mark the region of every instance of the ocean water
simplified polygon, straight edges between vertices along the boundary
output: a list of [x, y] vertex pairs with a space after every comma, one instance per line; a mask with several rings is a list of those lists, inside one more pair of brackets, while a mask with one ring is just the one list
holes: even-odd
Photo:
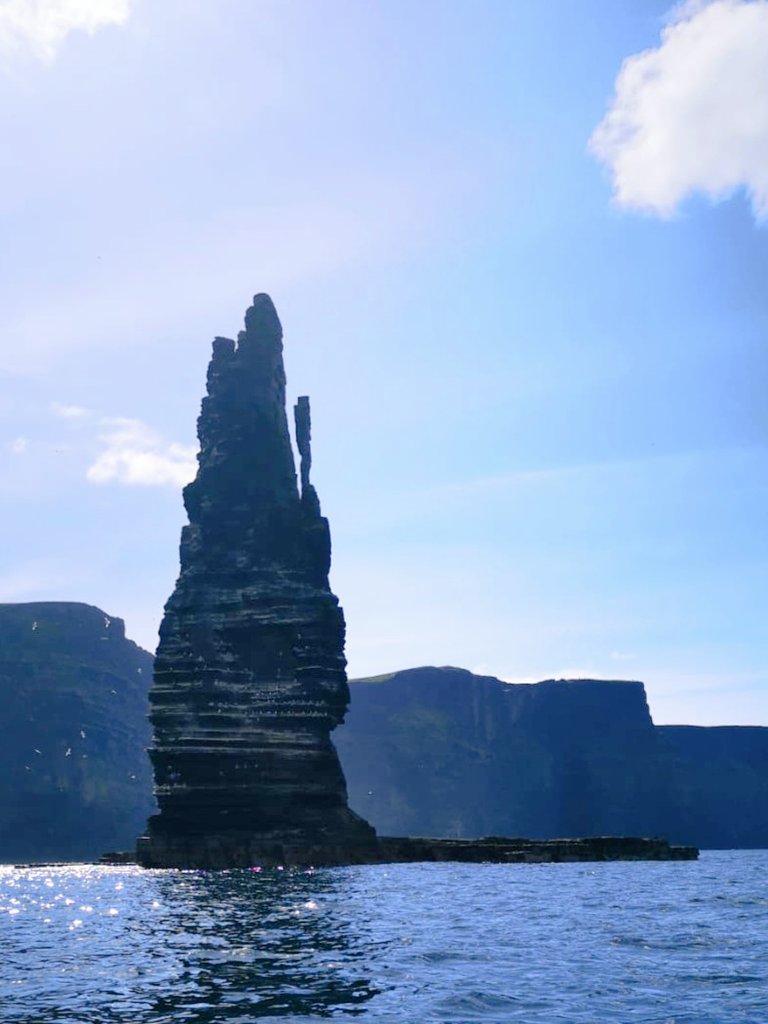
[[141, 870], [133, 867], [74, 866], [26, 869], [0, 867], [0, 1022], [17, 1024], [243, 1024], [262, 1019], [291, 1022], [357, 1018], [365, 1021], [608, 1024], [766, 1024], [768, 1020], [768, 852], [705, 852], [698, 862], [523, 865], [393, 865], [311, 870], [247, 870], [218, 873]]

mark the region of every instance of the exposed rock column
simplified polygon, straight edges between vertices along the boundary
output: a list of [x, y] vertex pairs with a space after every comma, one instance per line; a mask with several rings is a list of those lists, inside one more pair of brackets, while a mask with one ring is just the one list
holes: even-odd
[[246, 847], [254, 842], [355, 843], [373, 840], [374, 830], [348, 808], [346, 785], [329, 732], [343, 720], [349, 699], [345, 670], [343, 613], [329, 587], [330, 534], [309, 476], [311, 462], [309, 402], [299, 398], [296, 419], [302, 486], [298, 489], [286, 414], [281, 325], [269, 296], [256, 295], [237, 340], [216, 337], [198, 427], [200, 446], [198, 476], [183, 492], [190, 523], [182, 531], [180, 577], [165, 610], [150, 697], [155, 738], [151, 751], [160, 814], [150, 819], [148, 838], [139, 843], [139, 859], [148, 864], [177, 863], [192, 849], [199, 864], [206, 847]]

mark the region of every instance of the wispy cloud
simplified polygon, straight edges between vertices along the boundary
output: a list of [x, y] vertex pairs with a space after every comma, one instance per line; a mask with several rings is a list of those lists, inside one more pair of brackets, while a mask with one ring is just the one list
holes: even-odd
[[[158, 336], [170, 336], [194, 324], [202, 339], [220, 332], [222, 319], [259, 285], [278, 298], [300, 285], [319, 283], [349, 273], [362, 263], [368, 266], [402, 258], [440, 234], [446, 208], [469, 188], [447, 172], [437, 185], [437, 175], [411, 173], [410, 167], [390, 175], [341, 178], [329, 189], [322, 204], [298, 202], [294, 205], [224, 210], [198, 222], [163, 224], [151, 220], [127, 232], [115, 258], [103, 267], [103, 275], [48, 293], [44, 305], [20, 299], [3, 311], [3, 331], [15, 344], [0, 351], [0, 370], [15, 375], [40, 375], [89, 348], [149, 346]], [[167, 299], [181, 287], [184, 293], [183, 310]], [[122, 311], [116, 322], [114, 310]]]
[[567, 665], [553, 671], [549, 678], [557, 680], [591, 679], [598, 678], [606, 678], [603, 674], [588, 666], [583, 664], [576, 665]]
[[[543, 680], [544, 676], [527, 674], [529, 675], [520, 675], [497, 677], [506, 683], [516, 685], [524, 684], [528, 685], [537, 683]], [[494, 675], [487, 667], [483, 666], [482, 671], [477, 668], [470, 669], [474, 674], [483, 675]]]
[[91, 35], [101, 28], [112, 25], [120, 26], [125, 23], [129, 15], [132, 0], [4, 0], [0, 5], [0, 55], [27, 51], [43, 61], [52, 61], [64, 40], [72, 31], [83, 31]]
[[628, 661], [635, 660], [636, 656], [635, 654], [628, 652], [624, 652], [617, 650], [611, 651], [609, 656], [612, 660], [619, 661]]
[[161, 435], [139, 420], [127, 418], [104, 418], [101, 422], [107, 429], [100, 439], [106, 447], [87, 470], [87, 478], [91, 483], [102, 484], [114, 481], [128, 485], [169, 485], [178, 486], [186, 484], [194, 477], [196, 470], [195, 447], [169, 442]]
[[621, 206], [643, 210], [665, 218], [671, 216], [685, 197], [699, 192], [718, 202], [742, 187], [748, 192], [757, 219], [768, 218], [768, 0], [696, 0], [678, 6], [662, 33], [660, 45], [626, 59], [617, 78], [612, 105], [590, 139], [590, 148], [612, 174], [615, 201]]
[[7, 447], [10, 452], [15, 455], [21, 455], [27, 451], [29, 445], [28, 438], [20, 436], [7, 443]]
[[56, 415], [66, 419], [81, 419], [90, 415], [90, 410], [76, 405], [68, 405], [53, 401], [50, 406], [52, 412]]
[[[511, 470], [484, 476], [461, 478], [373, 496], [355, 495], [353, 513], [358, 520], [365, 515], [367, 523], [399, 521], [423, 516], [436, 507], [456, 506], [460, 502], [472, 502], [496, 496], [500, 499], [530, 493], [555, 495], [578, 484], [585, 486], [614, 486], [622, 480], [636, 480], [640, 474], [658, 477], [660, 473], [679, 480], [681, 474], [708, 467], [711, 471], [720, 467], [736, 466], [748, 462], [763, 465], [763, 448], [735, 447], [712, 450], [708, 449], [666, 452], [656, 450], [622, 458], [557, 465], [533, 469]], [[341, 508], [340, 513], [343, 517], [349, 510]]]

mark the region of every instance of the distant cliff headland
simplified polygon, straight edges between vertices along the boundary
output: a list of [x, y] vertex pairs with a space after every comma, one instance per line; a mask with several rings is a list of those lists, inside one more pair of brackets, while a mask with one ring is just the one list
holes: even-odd
[[127, 848], [153, 808], [151, 767], [145, 751], [150, 741], [147, 694], [152, 677], [153, 657], [125, 637], [124, 621], [86, 604], [63, 602], [0, 604], [0, 730], [4, 739], [0, 751], [0, 861], [93, 859], [106, 849]]
[[551, 680], [529, 685], [507, 683], [456, 668], [418, 668], [351, 682], [351, 704], [345, 724], [333, 734], [347, 776], [351, 805], [384, 832], [468, 836], [498, 834], [542, 837], [606, 835], [660, 835], [674, 842], [709, 848], [768, 848], [768, 727], [654, 726], [641, 681]]
[[[673, 842], [712, 848], [768, 848], [768, 727], [653, 726], [642, 682], [575, 680], [513, 685], [455, 668], [418, 668], [351, 683], [352, 700], [346, 723], [332, 734], [347, 778], [351, 806], [384, 834], [462, 837], [501, 835], [541, 838], [599, 835], [663, 835]], [[154, 806], [149, 760], [148, 696], [153, 657], [126, 638], [122, 621], [83, 603], [0, 604], [0, 726], [4, 739], [0, 754], [0, 861], [91, 859], [108, 849], [130, 849]]]

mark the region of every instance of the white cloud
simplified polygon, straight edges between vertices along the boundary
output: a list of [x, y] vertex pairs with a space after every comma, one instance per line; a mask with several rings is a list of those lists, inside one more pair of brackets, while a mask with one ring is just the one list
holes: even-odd
[[593, 668], [583, 665], [566, 665], [566, 666], [555, 670], [548, 678], [556, 680], [593, 679], [605, 678], [604, 674], [597, 671]]
[[[515, 685], [526, 684], [535, 684], [544, 680], [545, 676], [541, 675], [530, 675], [504, 676], [496, 676], [506, 683]], [[474, 668], [470, 670], [475, 674], [484, 675], [494, 675], [486, 668], [481, 672]]]
[[74, 419], [84, 418], [90, 415], [90, 410], [83, 407], [72, 405], [66, 405], [53, 401], [50, 407], [53, 413], [63, 418]]
[[106, 447], [87, 471], [87, 478], [90, 482], [99, 484], [114, 481], [129, 485], [166, 485], [181, 486], [193, 479], [196, 472], [196, 448], [169, 442], [141, 421], [127, 418], [104, 418], [101, 423], [109, 430], [100, 438]]
[[91, 35], [104, 26], [124, 24], [129, 15], [131, 0], [0, 0], [0, 52], [30, 51], [37, 57], [46, 61], [52, 60], [65, 37], [73, 31], [85, 31]]
[[613, 178], [614, 196], [618, 204], [669, 218], [685, 197], [698, 192], [718, 202], [742, 187], [748, 192], [757, 219], [768, 218], [768, 0], [694, 0], [676, 8], [658, 46], [627, 58], [617, 78], [612, 105], [590, 139], [590, 150], [607, 166]]
[[27, 451], [29, 442], [27, 438], [20, 436], [8, 443], [7, 446], [11, 453], [17, 455], [23, 454]]

